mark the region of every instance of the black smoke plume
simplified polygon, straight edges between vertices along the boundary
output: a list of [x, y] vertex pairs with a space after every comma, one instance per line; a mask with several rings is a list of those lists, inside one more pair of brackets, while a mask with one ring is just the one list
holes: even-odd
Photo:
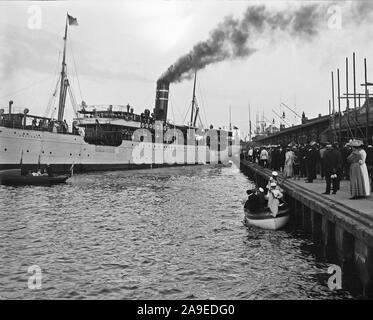
[[200, 70], [211, 64], [223, 61], [229, 59], [240, 59], [248, 57], [256, 51], [254, 47], [254, 40], [267, 32], [279, 30], [286, 32], [291, 36], [303, 39], [308, 39], [317, 35], [320, 29], [320, 24], [325, 23], [324, 27], [327, 28], [328, 15], [327, 14], [327, 5], [325, 4], [310, 4], [288, 8], [282, 10], [270, 9], [263, 5], [249, 6], [241, 19], [237, 19], [231, 16], [226, 17], [215, 29], [211, 31], [208, 39], [198, 43], [192, 48], [190, 52], [180, 57], [159, 79], [171, 82], [179, 82], [185, 79], [190, 79], [193, 75], [195, 70]]

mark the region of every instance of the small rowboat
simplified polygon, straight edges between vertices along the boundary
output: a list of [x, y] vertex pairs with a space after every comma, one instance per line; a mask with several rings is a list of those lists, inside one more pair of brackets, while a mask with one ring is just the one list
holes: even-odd
[[65, 183], [70, 176], [69, 175], [51, 176], [43, 176], [21, 175], [21, 169], [14, 169], [10, 170], [6, 170], [0, 171], [0, 184], [7, 185], [50, 185], [62, 183]]
[[263, 229], [277, 230], [283, 228], [288, 222], [290, 218], [290, 214], [289, 210], [286, 206], [283, 210], [279, 208], [278, 214], [274, 218], [268, 208], [262, 212], [256, 213], [251, 213], [248, 209], [244, 209], [245, 213], [244, 224], [259, 227]]

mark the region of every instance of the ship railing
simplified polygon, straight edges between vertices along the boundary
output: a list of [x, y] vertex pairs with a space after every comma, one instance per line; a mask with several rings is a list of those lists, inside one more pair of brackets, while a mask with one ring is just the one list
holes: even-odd
[[[61, 125], [56, 126], [52, 123], [42, 122], [37, 123], [33, 122], [30, 124], [25, 124], [22, 118], [11, 117], [10, 119], [0, 118], [0, 126], [3, 127], [13, 129], [18, 129], [34, 131], [41, 131], [48, 132], [61, 133], [75, 135], [79, 135], [79, 131], [77, 127], [73, 127], [72, 133], [68, 131], [68, 127]], [[33, 118], [32, 116], [29, 117]]]

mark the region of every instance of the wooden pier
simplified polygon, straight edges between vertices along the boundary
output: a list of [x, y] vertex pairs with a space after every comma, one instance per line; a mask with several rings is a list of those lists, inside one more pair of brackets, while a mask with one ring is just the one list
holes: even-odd
[[[342, 268], [342, 287], [347, 287], [352, 283], [363, 296], [373, 297], [373, 199], [349, 200], [348, 182], [342, 182], [340, 191], [335, 195], [321, 195], [325, 190], [325, 180], [317, 180], [307, 185], [303, 180], [283, 179], [279, 173], [279, 180], [285, 193], [286, 200], [292, 210], [292, 222], [294, 227], [302, 229], [305, 233], [311, 237], [315, 244], [320, 246], [326, 259]], [[242, 159], [240, 165], [241, 171], [248, 176], [259, 186], [265, 186], [271, 175], [271, 170], [262, 168], [257, 165]]]

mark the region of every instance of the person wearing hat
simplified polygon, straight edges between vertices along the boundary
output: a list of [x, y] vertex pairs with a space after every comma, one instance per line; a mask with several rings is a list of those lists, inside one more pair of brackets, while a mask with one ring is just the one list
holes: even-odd
[[264, 210], [265, 207], [267, 207], [267, 201], [264, 190], [262, 187], [259, 187], [256, 192], [256, 194], [258, 197], [259, 202], [258, 209], [259, 212], [263, 210]]
[[261, 165], [263, 168], [267, 168], [268, 164], [268, 160], [269, 156], [268, 151], [267, 152], [266, 147], [263, 147], [263, 148], [260, 153], [260, 161]]
[[348, 156], [351, 154], [352, 150], [352, 148], [349, 143], [348, 143], [343, 146], [340, 149], [342, 157], [342, 168], [341, 179], [344, 179], [349, 180], [350, 165], [347, 160]]
[[52, 177], [53, 175], [52, 167], [51, 167], [49, 163], [46, 165], [46, 169], [45, 170], [49, 177]]
[[322, 194], [330, 194], [332, 184], [333, 194], [336, 194], [339, 188], [340, 175], [342, 168], [342, 157], [339, 151], [333, 147], [331, 143], [327, 143], [323, 158], [324, 160], [324, 165], [326, 185], [326, 191]]
[[259, 198], [257, 194], [255, 193], [255, 189], [251, 190], [247, 190], [246, 192], [248, 196], [248, 198], [245, 203], [244, 208], [249, 210], [249, 211], [253, 213], [257, 213], [259, 210]]
[[[352, 153], [348, 156], [347, 160], [350, 165], [350, 187], [351, 199], [356, 199], [360, 198], [365, 197], [370, 193], [369, 181], [367, 186], [366, 179], [368, 177], [364, 177], [366, 167], [362, 152], [360, 150], [363, 144], [361, 140], [354, 140], [349, 143], [353, 150]], [[361, 168], [364, 164], [365, 168]]]
[[282, 192], [280, 190], [276, 189], [277, 185], [277, 183], [276, 182], [272, 182], [270, 185], [270, 190], [269, 190], [267, 195], [268, 199], [268, 207], [270, 210], [273, 217], [276, 217], [278, 213], [278, 208], [280, 203], [279, 201], [283, 196]]
[[271, 188], [271, 183], [275, 182], [274, 183], [276, 184], [275, 188], [280, 191], [283, 192], [283, 191], [279, 184], [278, 177], [278, 173], [277, 171], [273, 171], [269, 180], [267, 184], [266, 189], [269, 191]]
[[294, 180], [299, 180], [300, 178], [300, 154], [299, 150], [295, 145], [293, 148], [294, 155], [293, 166], [293, 174]]
[[364, 181], [365, 195], [366, 197], [370, 196], [371, 190], [370, 188], [369, 175], [366, 163], [367, 154], [363, 147], [364, 145], [362, 141], [360, 141], [360, 144], [358, 148], [360, 153], [362, 157], [361, 161], [359, 161], [360, 165], [360, 167]]
[[319, 153], [317, 149], [316, 142], [312, 141], [314, 142], [311, 142], [305, 153], [305, 157], [307, 176], [306, 183], [312, 183], [315, 178], [316, 180], [316, 166], [318, 161]]
[[289, 146], [286, 150], [285, 156], [284, 169], [284, 176], [292, 178], [293, 176], [293, 166], [295, 154], [294, 153], [290, 147]]
[[373, 190], [373, 147], [370, 143], [367, 148], [366, 154], [367, 152], [366, 163], [367, 167], [369, 176], [371, 181], [371, 190]]
[[270, 185], [272, 182], [276, 182], [277, 183], [278, 174], [277, 171], [272, 171], [271, 176], [269, 179], [268, 183], [267, 184], [266, 189], [268, 190], [270, 189]]

